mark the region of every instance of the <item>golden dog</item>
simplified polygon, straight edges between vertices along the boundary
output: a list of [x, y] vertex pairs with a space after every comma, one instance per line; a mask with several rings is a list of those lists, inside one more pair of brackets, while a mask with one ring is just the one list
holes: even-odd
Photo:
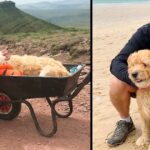
[[12, 65], [14, 69], [21, 71], [24, 75], [35, 76], [45, 76], [60, 77], [64, 77], [69, 75], [69, 73], [66, 68], [62, 65], [62, 63], [51, 58], [45, 57], [40, 57], [29, 55], [25, 55], [21, 56], [17, 55], [11, 55], [10, 59], [6, 62], [5, 62], [4, 57], [0, 55], [0, 63], [6, 63], [10, 64]]
[[[132, 81], [138, 88], [137, 93], [137, 102], [141, 118], [142, 122], [142, 134], [138, 139], [136, 142], [136, 145], [140, 146], [141, 145], [150, 144], [150, 50], [141, 50], [139, 51], [134, 53], [130, 55], [127, 61], [128, 63], [128, 69], [129, 77]], [[150, 150], [150, 146], [149, 149]]]

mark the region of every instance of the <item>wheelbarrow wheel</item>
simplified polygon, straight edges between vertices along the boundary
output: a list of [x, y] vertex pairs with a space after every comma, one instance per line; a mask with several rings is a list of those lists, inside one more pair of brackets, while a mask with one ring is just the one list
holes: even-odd
[[[0, 105], [0, 119], [5, 120], [11, 120], [17, 117], [19, 114], [21, 110], [21, 103], [11, 103], [4, 105]], [[0, 93], [0, 102], [8, 102], [13, 101], [9, 96], [3, 93]]]

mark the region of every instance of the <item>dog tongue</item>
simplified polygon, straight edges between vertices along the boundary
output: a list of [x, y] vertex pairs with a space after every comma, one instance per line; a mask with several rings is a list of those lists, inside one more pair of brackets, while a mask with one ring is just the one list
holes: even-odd
[[138, 80], [137, 78], [136, 82], [141, 82], [143, 80]]

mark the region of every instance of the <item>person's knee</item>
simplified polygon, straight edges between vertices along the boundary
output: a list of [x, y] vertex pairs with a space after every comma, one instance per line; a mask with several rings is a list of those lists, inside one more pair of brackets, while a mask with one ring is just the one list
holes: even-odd
[[116, 96], [121, 94], [121, 93], [129, 91], [128, 90], [128, 85], [124, 82], [120, 80], [115, 77], [113, 77], [110, 82], [109, 94], [112, 96]]

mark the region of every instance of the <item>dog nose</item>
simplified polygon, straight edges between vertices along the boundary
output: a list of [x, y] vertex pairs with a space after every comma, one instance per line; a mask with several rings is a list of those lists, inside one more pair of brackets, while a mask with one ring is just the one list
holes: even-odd
[[132, 73], [132, 77], [136, 78], [138, 76], [138, 72], [136, 71]]

